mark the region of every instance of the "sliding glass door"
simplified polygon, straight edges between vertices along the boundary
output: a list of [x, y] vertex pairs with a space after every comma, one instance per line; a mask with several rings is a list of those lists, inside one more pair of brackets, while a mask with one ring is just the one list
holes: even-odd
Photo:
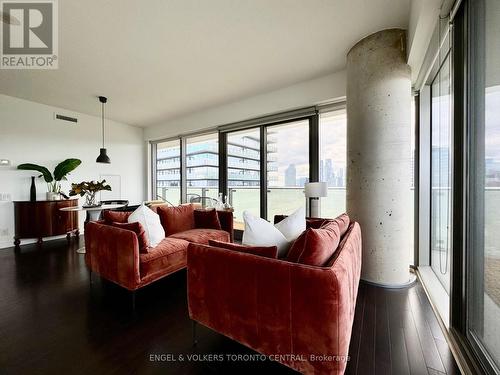
[[319, 123], [319, 135], [320, 155], [319, 160], [319, 180], [328, 184], [328, 196], [322, 199], [321, 206], [321, 216], [332, 218], [339, 216], [346, 211], [346, 198], [347, 150], [347, 117], [345, 108], [320, 112]]
[[156, 175], [154, 180], [156, 183], [155, 195], [152, 199], [160, 199], [165, 200], [175, 205], [180, 203], [181, 199], [181, 156], [180, 139], [162, 142], [156, 144], [156, 162], [155, 169]]
[[247, 210], [256, 216], [260, 216], [260, 187], [261, 176], [260, 172], [261, 166], [261, 151], [260, 129], [256, 128], [227, 134], [227, 177], [228, 195], [227, 199], [234, 209], [234, 221], [235, 229], [243, 229], [243, 211]]
[[500, 46], [500, 0], [478, 0], [471, 3], [471, 56], [471, 90], [470, 94], [471, 114], [470, 130], [471, 134], [469, 167], [468, 234], [468, 273], [467, 335], [487, 366], [499, 371], [500, 367]]
[[431, 267], [448, 293], [450, 289], [451, 232], [451, 204], [452, 194], [451, 185], [452, 181], [451, 168], [451, 144], [452, 140], [451, 102], [450, 53], [444, 59], [431, 86], [431, 209], [431, 238], [430, 255]]
[[186, 168], [187, 202], [198, 202], [205, 206], [211, 206], [214, 201], [218, 196], [219, 171], [218, 150], [218, 133], [212, 133], [210, 134], [186, 138]]
[[289, 214], [302, 206], [305, 206], [304, 187], [305, 183], [309, 182], [309, 120], [301, 120], [282, 124], [270, 126], [266, 128], [267, 135], [267, 217], [271, 222], [276, 214]]
[[221, 137], [226, 139], [226, 177], [226, 181], [228, 200], [234, 209], [234, 221], [236, 229], [243, 229], [243, 213], [246, 209], [254, 215], [273, 221], [274, 216], [278, 214], [289, 214], [300, 207], [305, 205], [304, 184], [310, 180], [310, 172], [311, 168], [309, 159], [310, 131], [311, 121], [309, 117], [278, 123], [270, 123], [243, 130], [228, 131]]

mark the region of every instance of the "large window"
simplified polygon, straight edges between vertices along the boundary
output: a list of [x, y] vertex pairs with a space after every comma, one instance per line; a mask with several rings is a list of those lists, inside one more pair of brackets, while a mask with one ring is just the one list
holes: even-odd
[[294, 122], [266, 127], [267, 135], [267, 216], [268, 220], [272, 221], [274, 216], [280, 214], [290, 214], [298, 208], [305, 205], [304, 188], [304, 184], [309, 182], [310, 171], [309, 162], [309, 120], [301, 120]]
[[230, 203], [234, 208], [235, 229], [243, 229], [243, 219], [242, 214], [246, 209], [256, 216], [260, 216], [260, 130], [260, 128], [228, 133], [227, 140], [227, 169], [228, 199]]
[[468, 336], [484, 355], [486, 361], [499, 372], [500, 364], [500, 52], [500, 0], [479, 0], [471, 3], [471, 17], [474, 33], [471, 37], [477, 43], [471, 43], [472, 61], [471, 107], [472, 111], [471, 132], [472, 139], [469, 165], [470, 169], [468, 218], [470, 238], [468, 242], [469, 261], [468, 266], [469, 284], [468, 322]]
[[153, 199], [159, 198], [170, 202], [175, 205], [181, 202], [181, 165], [180, 142], [179, 140], [174, 140], [158, 143], [156, 146], [156, 195]]
[[186, 138], [186, 164], [187, 196], [187, 202], [198, 202], [210, 207], [210, 203], [217, 199], [219, 191], [218, 185], [219, 181], [218, 140], [218, 133]]
[[347, 165], [346, 167], [347, 140], [346, 133], [347, 129], [346, 125], [347, 121], [345, 108], [336, 110], [320, 113], [319, 124], [320, 143], [319, 180], [328, 184], [328, 197], [322, 198], [321, 207], [321, 216], [326, 217], [335, 217], [345, 212], [346, 208], [346, 179]]
[[451, 175], [451, 102], [450, 55], [448, 54], [441, 66], [431, 86], [431, 215], [431, 258], [431, 267], [449, 294], [450, 288], [451, 236], [451, 184], [452, 180]]
[[[210, 207], [221, 191], [224, 198], [234, 209], [235, 229], [243, 229], [243, 212], [247, 210], [270, 221], [278, 214], [289, 214], [298, 208], [305, 205], [304, 184], [310, 181], [326, 181], [329, 188], [328, 197], [323, 198], [321, 216], [334, 218], [345, 211], [346, 155], [346, 108], [338, 107], [318, 110], [313, 107], [252, 120], [243, 124], [234, 124], [222, 127], [217, 133], [183, 136], [178, 139], [152, 142], [153, 162], [154, 198], [162, 198], [173, 204], [184, 202], [200, 202]], [[224, 156], [219, 155], [220, 150], [224, 150]]]

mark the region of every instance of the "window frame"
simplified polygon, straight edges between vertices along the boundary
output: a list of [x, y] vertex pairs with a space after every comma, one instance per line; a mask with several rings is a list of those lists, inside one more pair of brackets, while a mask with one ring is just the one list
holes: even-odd
[[262, 161], [267, 160], [267, 143], [261, 141], [267, 137], [267, 127], [285, 124], [308, 119], [309, 127], [309, 148], [308, 152], [309, 164], [309, 182], [319, 182], [320, 146], [320, 134], [319, 125], [321, 112], [327, 112], [346, 108], [346, 99], [342, 99], [310, 107], [305, 107], [242, 121], [205, 129], [201, 131], [186, 133], [175, 136], [149, 141], [151, 149], [151, 179], [150, 177], [152, 199], [156, 199], [157, 169], [157, 145], [164, 142], [179, 141], [181, 152], [181, 174], [180, 178], [181, 190], [181, 202], [186, 204], [187, 182], [187, 169], [186, 146], [187, 139], [203, 135], [218, 134], [218, 171], [219, 175], [218, 184], [218, 192], [228, 196], [228, 168], [227, 153], [228, 149], [227, 140], [228, 133], [250, 129], [259, 129], [261, 144], [260, 152], [261, 156], [260, 165], [260, 212], [262, 218], [267, 219], [267, 167], [267, 163]]

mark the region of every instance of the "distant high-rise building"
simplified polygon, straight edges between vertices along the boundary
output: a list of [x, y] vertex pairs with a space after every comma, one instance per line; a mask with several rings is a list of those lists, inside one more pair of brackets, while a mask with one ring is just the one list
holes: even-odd
[[345, 179], [344, 170], [345, 169], [341, 168], [339, 170], [339, 176], [338, 174], [339, 180], [338, 178], [339, 183], [338, 186], [341, 187], [345, 187]]
[[291, 164], [286, 168], [285, 173], [285, 186], [293, 187], [297, 186], [297, 173], [296, 168], [294, 164]]
[[[260, 138], [250, 135], [243, 135], [239, 136], [231, 136], [227, 143], [228, 187], [246, 186], [251, 187], [260, 187]], [[187, 145], [186, 156], [186, 181], [188, 187], [214, 188], [219, 186], [218, 146], [217, 142], [200, 142]], [[180, 148], [176, 146], [157, 150], [157, 188], [180, 186], [181, 175], [179, 166], [180, 158]], [[276, 149], [276, 140], [270, 135], [267, 140], [268, 146], [268, 154], [267, 169], [270, 175], [277, 170], [277, 163], [275, 159]], [[269, 176], [270, 181], [274, 176]]]
[[331, 159], [326, 159], [325, 166], [325, 178], [324, 182], [327, 182], [328, 186], [335, 186], [335, 177], [333, 168], [333, 164]]
[[298, 178], [297, 182], [297, 186], [303, 187], [305, 184], [309, 182], [309, 177], [300, 177], [302, 178]]

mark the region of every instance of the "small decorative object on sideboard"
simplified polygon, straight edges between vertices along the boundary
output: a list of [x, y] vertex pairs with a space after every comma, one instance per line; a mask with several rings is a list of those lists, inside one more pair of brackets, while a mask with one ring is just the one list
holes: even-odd
[[31, 179], [30, 196], [30, 201], [34, 202], [35, 200], [36, 202], [36, 192], [35, 177], [32, 176]]
[[219, 192], [218, 199], [215, 200], [214, 207], [217, 209], [215, 210], [224, 211], [234, 212], [234, 210], [231, 205], [228, 201], [228, 197], [222, 195], [224, 194], [220, 193]]
[[97, 203], [96, 198], [96, 194], [101, 191], [112, 191], [111, 186], [106, 184], [106, 180], [102, 180], [101, 182], [97, 181], [97, 182], [93, 181], [87, 182], [85, 181], [78, 184], [72, 184], [72, 188], [68, 195], [73, 196], [79, 195], [84, 198], [84, 195], [86, 200], [85, 203], [84, 208], [99, 207], [101, 203]]
[[[54, 200], [59, 200], [61, 196], [61, 181], [67, 179], [67, 175], [75, 169], [81, 164], [81, 160], [77, 159], [66, 159], [57, 165], [52, 173], [44, 166], [29, 163], [21, 164], [16, 168], [20, 170], [27, 170], [36, 171], [41, 173], [39, 177], [43, 177], [47, 185], [48, 190], [47, 193], [47, 200], [51, 201]], [[30, 195], [31, 200], [33, 200], [32, 194], [33, 190], [31, 190]], [[36, 199], [36, 187], [35, 189], [35, 201]], [[32, 179], [32, 189], [34, 187]]]

